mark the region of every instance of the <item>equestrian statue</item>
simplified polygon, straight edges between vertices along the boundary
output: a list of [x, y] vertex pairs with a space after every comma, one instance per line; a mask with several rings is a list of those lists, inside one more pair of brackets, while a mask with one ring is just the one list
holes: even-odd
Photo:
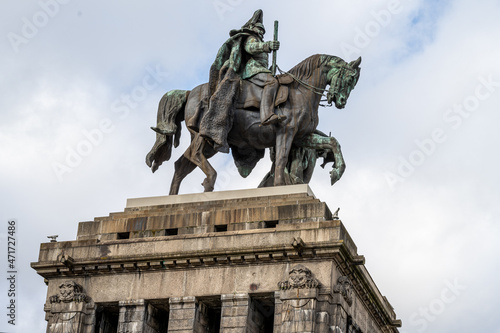
[[[181, 133], [181, 122], [184, 121], [191, 135], [191, 142], [187, 150], [175, 163], [175, 171], [170, 190], [171, 195], [178, 194], [181, 181], [198, 166], [207, 175], [202, 184], [205, 191], [213, 191], [217, 173], [208, 160], [218, 152], [231, 153], [241, 177], [247, 177], [263, 156], [266, 148], [271, 150], [272, 167], [259, 186], [277, 186], [308, 183], [318, 157], [324, 157], [324, 164], [334, 162], [330, 175], [332, 185], [342, 176], [345, 166], [339, 144], [336, 139], [317, 130], [319, 120], [318, 109], [325, 94], [327, 103], [341, 109], [345, 107], [348, 98], [359, 78], [361, 57], [349, 63], [335, 56], [321, 54], [310, 56], [288, 71], [276, 75], [276, 52], [280, 46], [277, 37], [277, 21], [275, 21], [274, 40], [264, 42], [263, 10], [257, 10], [249, 21], [237, 30], [231, 30], [229, 39], [221, 46], [215, 60], [210, 69], [209, 82], [196, 87], [191, 91], [173, 90], [166, 93], [160, 100], [156, 126], [151, 128], [156, 132], [156, 142], [146, 158], [147, 165], [155, 172], [162, 163], [171, 159], [172, 146], [178, 147]], [[268, 60], [269, 53], [273, 53], [273, 62], [270, 70]]]

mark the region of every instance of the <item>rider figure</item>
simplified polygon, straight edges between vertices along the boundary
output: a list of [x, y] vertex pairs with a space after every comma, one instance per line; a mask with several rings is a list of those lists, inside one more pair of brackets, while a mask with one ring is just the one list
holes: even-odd
[[251, 57], [247, 62], [241, 79], [247, 79], [251, 82], [259, 86], [264, 88], [261, 99], [260, 116], [262, 125], [268, 125], [276, 123], [285, 119], [285, 117], [274, 114], [274, 101], [279, 85], [277, 79], [273, 76], [268, 68], [268, 54], [274, 50], [278, 50], [280, 45], [278, 41], [273, 41], [263, 42], [263, 36], [265, 33], [265, 28], [261, 22], [257, 22], [249, 27], [251, 30], [257, 33], [257, 36], [249, 36], [244, 45], [245, 50]]
[[270, 125], [285, 120], [286, 116], [274, 114], [274, 101], [279, 85], [277, 80], [268, 68], [268, 54], [274, 50], [279, 50], [279, 41], [264, 41], [263, 37], [265, 30], [263, 23], [263, 12], [259, 8], [252, 17], [240, 30], [231, 30], [229, 39], [222, 45], [210, 70], [209, 91], [209, 106], [200, 123], [200, 134], [213, 142], [216, 150], [222, 152], [228, 152], [227, 135], [232, 125], [233, 105], [239, 89], [240, 79], [247, 80], [263, 88], [260, 109], [261, 125]]

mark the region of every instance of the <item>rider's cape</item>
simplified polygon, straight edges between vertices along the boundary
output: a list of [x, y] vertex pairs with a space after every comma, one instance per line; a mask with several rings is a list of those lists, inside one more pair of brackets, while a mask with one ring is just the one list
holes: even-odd
[[217, 150], [223, 152], [228, 152], [227, 136], [232, 126], [234, 110], [234, 102], [238, 92], [240, 85], [241, 74], [250, 56], [244, 50], [244, 44], [248, 36], [259, 36], [254, 32], [246, 28], [230, 31], [230, 37], [220, 48], [215, 60], [210, 69], [209, 86], [209, 97], [210, 101], [208, 109], [204, 113], [199, 124], [199, 133], [210, 141], [214, 143]]
[[244, 50], [244, 43], [247, 37], [252, 36], [259, 37], [256, 33], [246, 28], [241, 28], [243, 29], [229, 31], [230, 37], [219, 49], [215, 60], [210, 68], [209, 87], [211, 97], [215, 92], [219, 83], [224, 79], [220, 76], [222, 67], [226, 64], [234, 72], [240, 76], [249, 57]]

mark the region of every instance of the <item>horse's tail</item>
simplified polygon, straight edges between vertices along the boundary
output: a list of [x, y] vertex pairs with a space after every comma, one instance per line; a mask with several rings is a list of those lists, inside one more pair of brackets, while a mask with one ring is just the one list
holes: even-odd
[[184, 110], [190, 91], [178, 90], [173, 90], [166, 93], [159, 102], [157, 118], [157, 126], [152, 128], [156, 133], [156, 141], [150, 152], [146, 155], [146, 164], [155, 172], [162, 163], [170, 159], [172, 150], [172, 145], [178, 147], [181, 134], [181, 123], [184, 119]]

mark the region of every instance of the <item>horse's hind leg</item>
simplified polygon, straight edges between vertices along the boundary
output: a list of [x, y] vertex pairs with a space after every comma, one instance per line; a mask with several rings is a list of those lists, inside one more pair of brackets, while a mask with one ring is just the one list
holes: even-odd
[[170, 189], [170, 195], [177, 195], [179, 191], [180, 185], [183, 179], [196, 168], [196, 164], [193, 163], [183, 155], [174, 163], [175, 168], [175, 172], [172, 181]]
[[209, 158], [213, 156], [216, 152], [211, 146], [207, 144], [206, 140], [198, 134], [196, 134], [188, 150], [184, 154], [189, 160], [197, 166], [205, 173], [206, 177], [202, 184], [205, 192], [212, 192], [214, 189], [217, 173], [215, 169], [211, 165], [208, 161]]

